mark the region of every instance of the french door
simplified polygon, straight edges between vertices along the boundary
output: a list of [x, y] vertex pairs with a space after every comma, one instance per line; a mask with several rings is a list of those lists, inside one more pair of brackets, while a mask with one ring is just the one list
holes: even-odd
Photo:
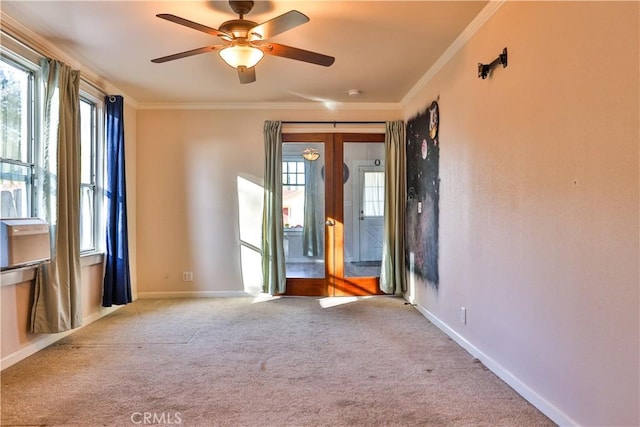
[[356, 296], [380, 294], [379, 283], [381, 259], [383, 210], [384, 202], [384, 134], [326, 133], [305, 133], [301, 134], [283, 134], [282, 169], [283, 231], [287, 282], [285, 294], [311, 296]]

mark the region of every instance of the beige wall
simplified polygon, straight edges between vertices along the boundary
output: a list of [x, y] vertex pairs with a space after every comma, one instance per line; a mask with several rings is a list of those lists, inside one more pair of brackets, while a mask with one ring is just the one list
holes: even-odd
[[[247, 277], [253, 277], [261, 271], [260, 258], [248, 248], [250, 261], [242, 267], [239, 212], [239, 200], [248, 196], [239, 192], [239, 178], [253, 187], [253, 196], [261, 203], [264, 154], [263, 130], [264, 120], [394, 120], [399, 118], [399, 108], [392, 110], [341, 111], [317, 109], [291, 109], [235, 110], [211, 109], [139, 110], [137, 121], [137, 197], [138, 291], [140, 296], [198, 296], [231, 294], [243, 291]], [[261, 207], [256, 203], [253, 230], [260, 233]], [[193, 271], [194, 282], [182, 282], [183, 271]]]
[[2, 333], [0, 353], [3, 362], [2, 367], [5, 367], [4, 359], [8, 356], [20, 350], [30, 344], [29, 329], [30, 310], [33, 299], [33, 286], [32, 281], [28, 281], [0, 287], [1, 301], [2, 307], [0, 312], [1, 332]]
[[[406, 121], [440, 96], [440, 291], [416, 282], [414, 300], [465, 342], [478, 349], [487, 363], [495, 366], [557, 420], [585, 425], [639, 425], [639, 279], [638, 176], [639, 106], [639, 3], [579, 2], [507, 2], [403, 110]], [[509, 67], [496, 69], [492, 78], [482, 80], [476, 77], [477, 63], [493, 61], [506, 45], [509, 52]], [[467, 325], [459, 320], [461, 306], [467, 307]]]

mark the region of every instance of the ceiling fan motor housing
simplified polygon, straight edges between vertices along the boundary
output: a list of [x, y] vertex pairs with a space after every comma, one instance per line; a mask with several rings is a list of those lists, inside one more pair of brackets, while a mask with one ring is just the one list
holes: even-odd
[[226, 33], [232, 34], [236, 38], [244, 39], [248, 38], [248, 31], [253, 27], [257, 26], [257, 23], [247, 20], [241, 19], [236, 20], [230, 20], [225, 22], [220, 26], [219, 30]]

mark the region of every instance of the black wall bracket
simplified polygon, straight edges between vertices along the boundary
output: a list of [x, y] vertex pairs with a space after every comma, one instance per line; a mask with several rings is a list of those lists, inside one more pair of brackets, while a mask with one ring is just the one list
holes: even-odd
[[494, 60], [490, 64], [486, 64], [478, 63], [478, 78], [486, 79], [490, 73], [497, 65], [501, 64], [505, 69], [507, 66], [507, 48], [505, 47], [500, 55]]

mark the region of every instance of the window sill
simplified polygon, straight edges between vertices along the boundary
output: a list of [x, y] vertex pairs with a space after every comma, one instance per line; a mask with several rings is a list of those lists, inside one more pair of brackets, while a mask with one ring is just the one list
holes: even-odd
[[[34, 280], [37, 267], [37, 264], [27, 266], [3, 271], [0, 274], [0, 287], [9, 286]], [[102, 263], [104, 258], [104, 253], [91, 253], [81, 255], [81, 267], [85, 267]]]
[[285, 234], [302, 234], [303, 230], [303, 228], [302, 227], [299, 227], [295, 228], [284, 228], [283, 230]]
[[98, 252], [90, 252], [92, 253], [81, 254], [81, 267], [84, 267], [103, 263], [104, 257], [104, 253]]

